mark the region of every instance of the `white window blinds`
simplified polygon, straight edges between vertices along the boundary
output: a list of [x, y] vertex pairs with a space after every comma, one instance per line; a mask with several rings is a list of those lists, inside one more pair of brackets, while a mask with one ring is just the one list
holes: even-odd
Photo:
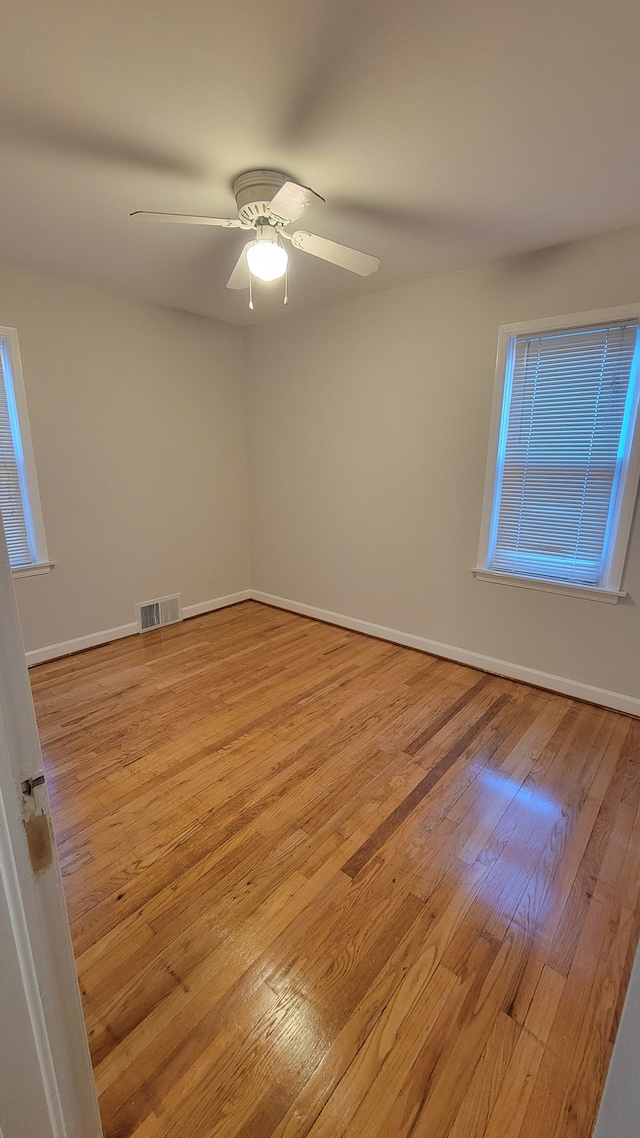
[[30, 565], [34, 560], [29, 539], [28, 520], [25, 513], [24, 472], [22, 466], [22, 455], [17, 413], [12, 386], [9, 356], [6, 340], [0, 339], [0, 508], [12, 569]]
[[632, 320], [526, 336], [514, 336], [510, 343], [498, 456], [496, 485], [487, 566], [498, 572], [561, 582], [599, 587], [606, 574], [616, 503], [627, 452], [625, 437], [631, 427], [631, 380], [639, 321]]

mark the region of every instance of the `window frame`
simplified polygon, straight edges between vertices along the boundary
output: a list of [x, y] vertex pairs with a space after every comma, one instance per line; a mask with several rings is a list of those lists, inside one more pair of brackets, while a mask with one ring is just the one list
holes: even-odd
[[17, 462], [22, 502], [30, 549], [33, 561], [26, 565], [11, 568], [12, 576], [16, 578], [48, 573], [54, 564], [49, 559], [38, 483], [17, 332], [16, 328], [0, 326], [0, 350], [9, 366], [4, 368], [9, 406], [14, 408], [19, 434], [17, 442], [12, 430], [14, 450]]
[[602, 585], [591, 586], [518, 575], [489, 568], [489, 555], [495, 515], [495, 497], [500, 473], [499, 452], [504, 418], [509, 412], [504, 400], [508, 392], [516, 336], [529, 336], [636, 318], [640, 323], [640, 303], [562, 315], [504, 325], [499, 328], [497, 356], [477, 565], [471, 570], [477, 580], [615, 603], [627, 594], [621, 588], [640, 476], [640, 330], [637, 338], [632, 368], [631, 382], [634, 386], [622, 489], [618, 492], [610, 529], [615, 535], [608, 548], [605, 579]]

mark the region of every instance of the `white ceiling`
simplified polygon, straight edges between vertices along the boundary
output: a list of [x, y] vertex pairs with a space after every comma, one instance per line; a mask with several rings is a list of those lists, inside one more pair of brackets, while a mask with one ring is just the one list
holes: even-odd
[[230, 184], [236, 174], [252, 166], [279, 168], [326, 196], [327, 206], [306, 213], [302, 226], [382, 257], [380, 272], [366, 280], [294, 251], [290, 260], [290, 309], [315, 305], [640, 221], [640, 164], [638, 160], [640, 0], [321, 0], [54, 0], [3, 0], [0, 85], [0, 260], [102, 285], [158, 302], [238, 323], [282, 314], [280, 286], [262, 286], [250, 315], [246, 295], [224, 288], [246, 235], [234, 231], [137, 223], [127, 217], [132, 209], [236, 215]]

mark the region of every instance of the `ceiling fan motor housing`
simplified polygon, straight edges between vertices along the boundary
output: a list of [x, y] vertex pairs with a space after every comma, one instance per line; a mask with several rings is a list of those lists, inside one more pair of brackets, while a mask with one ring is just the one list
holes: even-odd
[[252, 225], [262, 218], [269, 220], [269, 203], [287, 179], [286, 175], [277, 171], [260, 169], [248, 171], [238, 176], [233, 182], [233, 191], [237, 205], [239, 218], [245, 223]]

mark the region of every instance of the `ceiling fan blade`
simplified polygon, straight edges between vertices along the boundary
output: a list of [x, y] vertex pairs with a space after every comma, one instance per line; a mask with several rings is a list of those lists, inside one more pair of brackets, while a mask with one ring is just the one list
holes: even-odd
[[369, 254], [361, 252], [325, 238], [303, 231], [298, 231], [290, 236], [294, 247], [349, 270], [363, 276], [369, 275], [378, 270], [380, 263], [379, 258]]
[[143, 211], [135, 211], [129, 216], [146, 220], [166, 222], [173, 222], [187, 224], [209, 225], [230, 228], [245, 227], [240, 219], [220, 218], [195, 215], [188, 215], [168, 213], [163, 213]]
[[250, 283], [250, 275], [246, 255], [247, 248], [253, 243], [249, 242], [242, 250], [229, 279], [226, 287], [230, 289], [241, 289], [248, 288]]
[[269, 214], [276, 220], [287, 223], [297, 220], [307, 208], [313, 204], [324, 204], [325, 199], [311, 189], [290, 181], [286, 181], [271, 200], [269, 204]]

